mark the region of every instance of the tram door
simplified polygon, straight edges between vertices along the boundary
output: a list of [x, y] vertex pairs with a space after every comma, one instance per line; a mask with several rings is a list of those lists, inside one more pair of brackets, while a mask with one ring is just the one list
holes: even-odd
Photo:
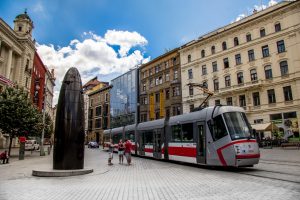
[[198, 134], [197, 149], [197, 163], [201, 163], [205, 164], [206, 162], [206, 139], [205, 126], [205, 122], [199, 122], [198, 124], [197, 122], [198, 132], [197, 136]]
[[161, 151], [162, 137], [162, 129], [155, 129], [153, 135], [154, 133], [153, 143], [154, 141], [153, 148], [153, 157], [157, 159], [161, 159], [162, 157]]

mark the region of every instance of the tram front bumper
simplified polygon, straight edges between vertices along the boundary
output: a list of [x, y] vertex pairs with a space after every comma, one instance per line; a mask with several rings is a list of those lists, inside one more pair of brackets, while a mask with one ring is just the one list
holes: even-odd
[[253, 154], [249, 155], [236, 155], [236, 166], [239, 167], [248, 166], [252, 166], [259, 163], [260, 154]]

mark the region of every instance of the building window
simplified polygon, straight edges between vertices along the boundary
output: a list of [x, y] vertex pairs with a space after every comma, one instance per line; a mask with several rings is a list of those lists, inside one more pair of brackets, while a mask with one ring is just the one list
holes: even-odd
[[227, 45], [225, 41], [222, 43], [222, 49], [225, 50], [227, 49]]
[[91, 107], [89, 110], [89, 114], [88, 118], [91, 119], [93, 118], [93, 109]]
[[206, 65], [203, 65], [202, 68], [202, 75], [207, 75], [207, 70]]
[[253, 50], [249, 50], [248, 53], [249, 62], [256, 60], [255, 59], [254, 50], [252, 49]]
[[240, 107], [246, 107], [246, 100], [245, 95], [240, 95], [239, 98]]
[[223, 59], [224, 65], [225, 70], [227, 68], [229, 68], [229, 62], [228, 58], [225, 58]]
[[165, 75], [165, 81], [169, 81], [170, 79], [170, 75], [168, 71]]
[[188, 55], [187, 60], [188, 58], [188, 63], [191, 62], [191, 55]]
[[21, 33], [22, 29], [22, 26], [19, 26], [18, 28], [18, 32], [19, 30]]
[[264, 37], [266, 34], [265, 29], [263, 28], [261, 29], [260, 30], [260, 37]]
[[216, 61], [212, 62], [212, 64], [213, 72], [217, 72], [218, 71], [217, 62], [218, 61]]
[[281, 41], [277, 41], [277, 47], [278, 53], [286, 52], [285, 51], [285, 47], [284, 40], [279, 40]]
[[93, 106], [93, 100], [95, 99], [90, 99], [90, 106]]
[[238, 46], [239, 45], [239, 41], [237, 37], [235, 37], [234, 40], [234, 46]]
[[237, 83], [239, 84], [243, 84], [244, 83], [243, 76], [243, 72], [239, 72], [237, 75]]
[[174, 106], [173, 109], [173, 116], [180, 115], [181, 113], [181, 107], [179, 106]]
[[105, 95], [105, 102], [109, 102], [108, 101], [109, 94], [107, 92]]
[[253, 102], [254, 106], [259, 106], [260, 104], [260, 99], [259, 92], [255, 92], [253, 93], [252, 94], [253, 98]]
[[211, 54], [215, 54], [215, 46], [212, 46], [211, 49]]
[[152, 78], [150, 79], [149, 80], [149, 88], [153, 87], [153, 83], [154, 83]]
[[276, 103], [275, 90], [273, 89], [269, 89], [271, 90], [267, 90], [268, 99], [268, 103], [271, 104], [272, 103]]
[[205, 50], [202, 50], [201, 53], [201, 57], [204, 58], [205, 56]]
[[287, 75], [288, 73], [288, 65], [287, 61], [282, 61], [281, 60], [280, 65], [281, 76]]
[[219, 83], [218, 79], [215, 79], [213, 80], [214, 84], [214, 90], [217, 91], [219, 90]]
[[254, 122], [254, 124], [259, 124], [263, 123], [263, 119], [255, 119]]
[[265, 73], [265, 78], [268, 79], [272, 79], [272, 69], [270, 65], [268, 65], [264, 67]]
[[155, 113], [155, 119], [160, 119], [160, 113], [161, 112], [157, 111]]
[[285, 86], [287, 87], [283, 87], [284, 97], [285, 101], [289, 101], [293, 100], [292, 92], [291, 87], [292, 86]]
[[216, 101], [215, 99], [215, 105], [221, 105], [220, 100], [221, 99], [217, 99]]
[[167, 61], [163, 64], [165, 64], [165, 68], [166, 70], [169, 66], [169, 62]]
[[240, 65], [241, 63], [241, 54], [236, 54], [235, 57], [236, 65]]
[[281, 24], [280, 23], [276, 23], [275, 26], [275, 32], [277, 32], [281, 31]]
[[257, 79], [257, 74], [256, 69], [252, 69], [251, 71], [250, 69], [251, 81], [256, 81]]
[[193, 79], [193, 74], [192, 69], [189, 69], [188, 72], [188, 79]]
[[208, 89], [208, 85], [206, 81], [205, 80], [202, 84], [202, 87]]
[[266, 45], [262, 47], [262, 54], [264, 58], [267, 57], [269, 57], [269, 50], [268, 45]]
[[249, 42], [252, 40], [251, 35], [249, 32], [246, 36], [246, 41]]
[[180, 96], [180, 91], [179, 86], [175, 86], [177, 87], [173, 87], [173, 97], [178, 96]]
[[102, 112], [101, 111], [101, 106], [97, 106], [99, 107], [96, 107], [96, 116], [101, 116]]
[[174, 70], [174, 80], [177, 80], [178, 78], [178, 70], [176, 70], [178, 69]]
[[232, 101], [232, 97], [227, 97], [226, 100], [227, 105], [232, 106], [233, 105]]
[[226, 76], [225, 79], [225, 85], [226, 87], [230, 87], [231, 85], [231, 83], [230, 76]]
[[149, 76], [153, 75], [152, 74], [152, 69], [149, 69]]
[[193, 86], [189, 86], [189, 94], [190, 96], [193, 95]]
[[160, 95], [161, 94], [157, 93], [155, 95], [155, 102], [158, 103], [160, 102], [160, 97], [159, 99]]
[[173, 66], [176, 65], [177, 61], [176, 57], [174, 57], [173, 60]]
[[162, 84], [163, 82], [162, 76], [161, 76], [157, 79], [159, 79], [159, 84]]
[[142, 91], [146, 91], [146, 83], [143, 83], [143, 86]]
[[165, 94], [166, 92], [165, 96], [166, 94], [166, 99], [168, 100], [170, 96], [170, 90], [168, 89], [166, 89]]
[[190, 112], [193, 112], [194, 108], [194, 104], [190, 104], [192, 105], [189, 105]]
[[101, 118], [99, 118], [95, 120], [95, 128], [101, 128]]

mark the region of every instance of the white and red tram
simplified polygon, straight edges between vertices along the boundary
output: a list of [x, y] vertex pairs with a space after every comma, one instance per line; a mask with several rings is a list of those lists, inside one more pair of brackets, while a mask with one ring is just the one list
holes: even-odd
[[[217, 106], [213, 107], [208, 107], [196, 112], [170, 117], [168, 120], [162, 119], [131, 125], [119, 128], [123, 139], [131, 139], [134, 145], [131, 152], [140, 156], [151, 157], [158, 159], [170, 160], [214, 166], [233, 166], [237, 167], [248, 166], [252, 166], [259, 162], [260, 154], [258, 145], [253, 136], [251, 127], [242, 108], [230, 106]], [[111, 132], [107, 131], [105, 133], [110, 134], [110, 138], [114, 138], [114, 128]]]

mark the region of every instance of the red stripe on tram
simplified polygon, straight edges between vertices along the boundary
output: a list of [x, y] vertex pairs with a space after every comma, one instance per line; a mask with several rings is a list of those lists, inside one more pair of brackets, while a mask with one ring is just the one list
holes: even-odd
[[218, 148], [217, 151], [218, 156], [220, 161], [223, 166], [227, 166], [227, 164], [223, 156], [222, 151], [224, 149], [230, 146], [235, 144], [246, 143], [256, 143], [256, 140], [237, 140], [239, 141], [235, 141], [227, 144], [222, 147]]
[[236, 155], [236, 159], [245, 159], [256, 158], [260, 158], [260, 154], [245, 154], [243, 155]]
[[190, 157], [196, 157], [196, 148], [186, 147], [168, 147], [168, 151], [169, 155], [181, 156]]

